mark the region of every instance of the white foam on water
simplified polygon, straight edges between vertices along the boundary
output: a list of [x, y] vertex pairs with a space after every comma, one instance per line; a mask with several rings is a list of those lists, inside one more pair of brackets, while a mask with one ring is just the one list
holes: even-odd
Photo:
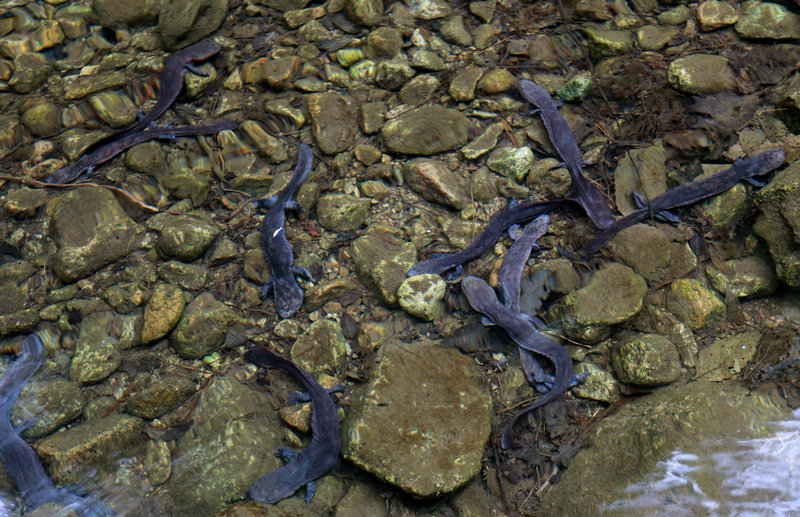
[[771, 437], [745, 440], [715, 440], [701, 443], [691, 450], [675, 450], [667, 461], [658, 462], [653, 472], [642, 482], [633, 484], [625, 489], [626, 494], [605, 508], [612, 515], [684, 516], [705, 515], [712, 517], [787, 517], [800, 515], [800, 409], [785, 421], [774, 424], [777, 430]]

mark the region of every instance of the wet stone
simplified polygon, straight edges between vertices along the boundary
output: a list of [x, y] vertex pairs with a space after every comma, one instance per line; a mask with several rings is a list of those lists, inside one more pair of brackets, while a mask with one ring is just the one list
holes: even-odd
[[424, 321], [431, 321], [435, 319], [441, 314], [442, 306], [441, 301], [444, 297], [446, 290], [446, 283], [439, 274], [425, 274], [406, 279], [398, 288], [397, 295], [400, 306], [408, 313]]
[[443, 161], [424, 158], [418, 158], [407, 162], [403, 170], [405, 180], [410, 188], [426, 199], [461, 210], [467, 202], [467, 196], [463, 186], [463, 179], [451, 171]]
[[221, 302], [217, 301], [210, 292], [204, 292], [187, 305], [183, 314], [177, 325], [170, 335], [170, 342], [180, 356], [186, 359], [196, 359], [209, 354], [224, 342], [229, 327], [239, 320], [233, 310]]
[[547, 158], [535, 162], [528, 173], [526, 182], [528, 187], [533, 191], [545, 197], [552, 198], [561, 198], [565, 196], [572, 186], [572, 179], [568, 170], [564, 167], [558, 167], [559, 161], [553, 158]]
[[127, 403], [126, 412], [134, 416], [149, 420], [160, 417], [181, 404], [195, 392], [195, 384], [187, 378], [176, 376], [164, 376], [153, 381], [143, 389], [135, 391]]
[[288, 157], [285, 145], [282, 141], [269, 134], [258, 122], [251, 120], [247, 120], [240, 125], [240, 129], [244, 132], [258, 149], [259, 153], [266, 157], [273, 163], [279, 163], [285, 161]]
[[184, 289], [191, 290], [199, 290], [206, 286], [207, 270], [203, 265], [195, 264], [188, 264], [174, 260], [159, 264], [157, 271], [159, 278], [169, 284], [174, 284]]
[[78, 75], [65, 78], [65, 88], [64, 99], [71, 100], [82, 98], [102, 90], [120, 88], [128, 84], [129, 80], [127, 76], [123, 73], [118, 71], [113, 71], [90, 75]]
[[502, 123], [495, 123], [485, 128], [478, 137], [464, 146], [461, 151], [466, 159], [475, 159], [479, 157], [493, 149], [497, 143], [498, 138], [503, 134], [504, 126]]
[[375, 77], [377, 69], [377, 64], [373, 60], [365, 59], [360, 61], [351, 67], [349, 71], [349, 77], [356, 81], [369, 82]]
[[384, 8], [382, 0], [347, 0], [345, 4], [345, 11], [348, 17], [354, 21], [364, 26], [369, 27], [377, 25], [382, 21]]
[[580, 102], [586, 99], [592, 91], [594, 87], [592, 76], [588, 73], [582, 73], [573, 77], [565, 84], [556, 91], [557, 95], [565, 102]]
[[69, 375], [71, 379], [82, 384], [91, 384], [99, 382], [105, 379], [117, 370], [121, 362], [121, 355], [118, 348], [118, 341], [111, 337], [100, 339], [94, 339], [94, 335], [87, 338], [81, 338], [76, 345], [76, 352], [71, 361]]
[[[636, 315], [642, 307], [647, 290], [646, 281], [629, 267], [616, 263], [610, 263], [595, 272], [586, 286], [564, 297], [564, 304], [577, 326], [582, 327], [602, 327], [620, 323]], [[598, 333], [595, 338], [600, 338], [602, 334]]]
[[472, 38], [465, 26], [463, 16], [457, 15], [449, 18], [441, 23], [440, 32], [442, 36], [445, 40], [463, 47], [468, 47], [472, 45]]
[[80, 187], [52, 199], [47, 205], [47, 212], [52, 218], [51, 232], [58, 248], [53, 263], [53, 268], [61, 281], [68, 283], [84, 277], [115, 261], [128, 253], [137, 237], [143, 232], [143, 228], [132, 220], [121, 207], [112, 193], [107, 190], [93, 187]]
[[242, 79], [244, 83], [261, 83], [265, 84], [271, 88], [282, 90], [287, 88], [291, 85], [291, 81], [298, 70], [300, 66], [300, 60], [294, 56], [282, 58], [274, 59], [261, 58], [253, 62], [242, 65]]
[[377, 57], [392, 58], [396, 56], [402, 49], [403, 44], [402, 33], [397, 29], [389, 27], [380, 27], [370, 32], [366, 39], [366, 44], [365, 53], [368, 57], [373, 58]]
[[427, 20], [442, 18], [449, 16], [453, 10], [445, 0], [407, 0], [405, 2], [413, 16], [420, 19]]
[[311, 116], [314, 135], [322, 151], [327, 154], [335, 154], [347, 150], [352, 143], [358, 129], [357, 122], [357, 116], [350, 97], [336, 93], [309, 94], [308, 101], [309, 112]]
[[249, 388], [230, 376], [214, 377], [202, 394], [192, 415], [195, 425], [177, 441], [178, 447], [186, 453], [179, 462], [174, 462], [171, 480], [164, 489], [175, 505], [175, 514], [188, 515], [196, 514], [199, 507], [210, 514], [222, 508], [225, 503], [242, 498], [253, 483], [260, 477], [281, 464], [274, 456], [275, 449], [281, 444], [283, 432], [276, 412], [272, 410], [273, 399], [265, 393]]
[[708, 31], [735, 24], [738, 20], [738, 15], [733, 7], [725, 2], [714, 0], [705, 0], [697, 8], [696, 16], [701, 30]]
[[477, 88], [483, 93], [490, 95], [493, 95], [505, 92], [513, 89], [516, 84], [516, 79], [508, 70], [502, 69], [496, 69], [487, 73], [481, 78], [477, 84]]
[[496, 0], [484, 0], [480, 1], [474, 1], [469, 3], [469, 8], [470, 12], [486, 23], [490, 22], [493, 16], [496, 3]]
[[636, 30], [635, 34], [638, 45], [642, 50], [649, 51], [657, 51], [663, 49], [673, 37], [674, 38], [680, 32], [673, 28], [654, 25], [647, 25]]
[[676, 380], [681, 372], [680, 362], [676, 346], [667, 338], [657, 334], [631, 334], [621, 339], [617, 345], [612, 349], [611, 362], [618, 379], [623, 383], [641, 386], [658, 386], [668, 384]]
[[800, 39], [800, 15], [791, 12], [784, 6], [777, 3], [765, 2], [748, 2], [743, 5], [741, 16], [733, 29], [743, 38], [764, 39]]
[[129, 314], [137, 307], [143, 304], [147, 294], [143, 285], [138, 282], [124, 282], [110, 286], [103, 292], [102, 296], [105, 301], [120, 314]]
[[423, 155], [432, 155], [456, 149], [465, 144], [469, 136], [470, 122], [464, 114], [455, 110], [437, 106], [425, 106], [403, 114], [387, 122], [381, 130], [381, 138], [384, 144], [389, 151], [402, 154]]
[[163, 5], [160, 11], [158, 22], [158, 31], [166, 49], [175, 51], [198, 41], [210, 35], [219, 28], [228, 11], [228, 0], [173, 0]]
[[34, 136], [43, 136], [55, 134], [60, 128], [60, 108], [54, 104], [49, 102], [43, 102], [25, 111], [21, 119], [22, 123], [29, 129]]
[[382, 347], [379, 362], [369, 375], [369, 379], [354, 398], [342, 429], [344, 457], [383, 481], [417, 497], [437, 497], [462, 487], [479, 472], [483, 451], [490, 434], [492, 409], [491, 400], [482, 387], [480, 374], [470, 358], [453, 349], [442, 349], [429, 342], [401, 345], [387, 344]]
[[383, 102], [372, 102], [363, 104], [360, 108], [361, 130], [366, 134], [373, 134], [379, 132], [385, 121], [385, 115], [387, 108], [386, 104]]
[[496, 32], [494, 27], [490, 24], [486, 23], [478, 26], [474, 32], [474, 39], [475, 47], [480, 50], [483, 50], [487, 48], [493, 43]]
[[40, 207], [48, 202], [49, 196], [46, 191], [39, 189], [34, 189], [23, 187], [9, 191], [6, 196], [4, 208], [13, 216], [19, 218], [25, 218], [34, 216]]
[[728, 64], [728, 60], [722, 56], [707, 54], [695, 54], [676, 59], [669, 64], [667, 71], [667, 76], [670, 83], [674, 88], [682, 92], [692, 94], [707, 94], [733, 90], [737, 87], [736, 80]]
[[26, 309], [20, 311], [0, 316], [0, 336], [32, 330], [36, 327], [40, 320], [38, 309]]
[[136, 121], [137, 107], [129, 97], [118, 90], [101, 92], [88, 99], [89, 104], [99, 119], [112, 128], [122, 128], [131, 124]]
[[589, 362], [582, 362], [574, 366], [574, 371], [575, 375], [586, 375], [585, 379], [572, 389], [571, 393], [578, 397], [586, 399], [609, 403], [618, 398], [619, 390], [617, 382], [609, 372], [599, 366]]
[[709, 262], [705, 267], [706, 273], [712, 285], [717, 291], [744, 299], [768, 296], [774, 293], [777, 288], [777, 278], [773, 267], [770, 262], [756, 256], [750, 256], [721, 262], [720, 268]]
[[410, 65], [416, 68], [428, 72], [435, 72], [444, 70], [445, 66], [444, 60], [437, 54], [431, 50], [415, 48], [409, 50]]
[[64, 379], [58, 380], [47, 380], [36, 382], [29, 382], [23, 390], [17, 402], [12, 409], [11, 417], [12, 425], [17, 426], [27, 424], [21, 433], [24, 438], [33, 439], [45, 436], [68, 424], [80, 416], [86, 404], [86, 399], [80, 387], [74, 382]]
[[439, 79], [433, 76], [425, 74], [417, 76], [411, 79], [403, 85], [398, 94], [402, 103], [409, 105], [414, 105], [422, 103], [431, 98], [439, 87], [440, 83]]
[[597, 29], [587, 26], [584, 30], [588, 40], [589, 51], [592, 57], [596, 58], [614, 56], [624, 54], [630, 51], [633, 47], [633, 43], [629, 32], [618, 30], [609, 30]]
[[148, 142], [131, 147], [125, 154], [124, 161], [126, 167], [134, 171], [150, 175], [157, 175], [164, 171], [165, 157], [162, 147], [158, 142]]
[[342, 193], [328, 193], [321, 196], [317, 202], [316, 207], [319, 223], [322, 227], [328, 230], [338, 232], [351, 231], [357, 229], [363, 225], [369, 213], [369, 209], [371, 204], [369, 199], [365, 198], [358, 198], [354, 196]]
[[357, 160], [363, 164], [368, 166], [380, 160], [382, 154], [378, 148], [368, 144], [360, 144], [354, 148], [354, 154]]
[[310, 327], [297, 338], [290, 351], [291, 359], [302, 368], [312, 373], [328, 372], [332, 373], [336, 371], [340, 359], [346, 354], [347, 348], [340, 324], [335, 321], [327, 319], [322, 319], [312, 323]]
[[674, 8], [669, 9], [659, 14], [657, 18], [660, 22], [669, 25], [679, 25], [686, 22], [691, 16], [691, 11], [686, 5], [680, 5]]
[[[537, 510], [537, 515], [548, 517], [576, 517], [596, 514], [597, 510], [616, 498], [621, 491], [635, 483], [642, 482], [658, 461], [667, 461], [675, 451], [706, 440], [734, 439], [740, 440], [756, 436], [755, 426], [761, 423], [772, 422], [786, 418], [787, 408], [778, 405], [766, 395], [740, 385], [700, 381], [681, 386], [662, 389], [623, 405], [618, 412], [602, 420], [592, 433], [592, 446], [580, 450], [559, 482], [548, 491]], [[774, 427], [769, 427], [764, 433], [774, 434]]]
[[178, 287], [170, 284], [158, 284], [153, 290], [144, 312], [144, 323], [141, 336], [142, 343], [149, 343], [165, 337], [177, 324], [183, 313], [186, 303], [183, 293]]
[[726, 307], [722, 300], [712, 291], [704, 287], [696, 279], [678, 279], [671, 283], [666, 295], [666, 305], [669, 311], [695, 331], [708, 326], [724, 318]]
[[533, 164], [534, 158], [532, 150], [526, 146], [514, 148], [502, 147], [494, 150], [487, 159], [486, 164], [490, 169], [504, 176], [512, 178], [519, 182], [523, 180]]
[[760, 332], [756, 330], [746, 332], [718, 339], [699, 352], [697, 366], [697, 375], [704, 380], [713, 381], [720, 381], [733, 378], [753, 359], [762, 336]]
[[621, 159], [615, 172], [615, 202], [621, 213], [625, 215], [640, 208], [633, 202], [631, 191], [634, 190], [643, 195], [648, 199], [652, 199], [664, 193], [667, 189], [667, 183], [666, 152], [662, 143], [658, 142], [657, 144], [638, 149], [633, 149]]
[[406, 278], [406, 273], [417, 261], [417, 255], [416, 248], [412, 243], [404, 242], [389, 236], [366, 235], [353, 241], [350, 247], [354, 267], [362, 283], [384, 302], [389, 305], [397, 304], [397, 290]]
[[[219, 227], [215, 224], [200, 217], [164, 214], [163, 222], [159, 220], [158, 236], [155, 247], [161, 257], [168, 259], [173, 258], [188, 262], [195, 260], [201, 257], [220, 233]], [[150, 227], [154, 224], [151, 218]]]
[[25, 52], [14, 58], [13, 64], [14, 72], [8, 83], [15, 92], [23, 94], [31, 92], [46, 80], [51, 71], [51, 66], [48, 60], [42, 54], [31, 52]]
[[643, 224], [637, 224], [619, 232], [607, 246], [614, 256], [631, 267], [653, 285], [661, 285], [673, 279], [685, 276], [695, 269], [697, 265], [697, 260], [690, 247], [685, 243], [672, 242], [670, 238], [657, 228]]
[[[168, 173], [159, 177], [159, 184], [165, 189], [174, 197], [178, 199], [190, 199], [193, 206], [197, 207], [206, 201], [210, 187], [210, 171], [201, 165], [208, 162], [198, 162], [199, 167], [185, 167], [186, 162], [182, 159], [177, 160], [173, 160], [168, 163]], [[235, 179], [238, 179], [246, 173], [242, 173]]]
[[483, 74], [483, 69], [476, 67], [467, 67], [458, 72], [451, 82], [448, 91], [451, 96], [458, 102], [472, 101], [475, 97], [475, 90], [479, 81]]
[[34, 444], [35, 450], [46, 465], [54, 482], [63, 485], [74, 484], [88, 476], [90, 470], [97, 466], [110, 470], [116, 470], [117, 456], [142, 442], [146, 437], [143, 432], [144, 423], [141, 419], [121, 414], [113, 414], [99, 420], [80, 423], [62, 432], [56, 433]]
[[380, 87], [389, 90], [398, 90], [409, 80], [415, 75], [415, 71], [407, 61], [398, 58], [392, 60], [380, 62], [377, 66], [375, 74], [375, 82]]
[[114, 0], [97, 0], [92, 3], [93, 10], [102, 26], [108, 28], [115, 28], [126, 25], [149, 25], [156, 22], [161, 5], [156, 2], [152, 2], [148, 0], [134, 0], [121, 3]]

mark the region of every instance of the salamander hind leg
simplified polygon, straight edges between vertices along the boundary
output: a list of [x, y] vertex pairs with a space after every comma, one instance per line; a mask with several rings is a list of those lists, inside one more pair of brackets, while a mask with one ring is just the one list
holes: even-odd
[[309, 281], [313, 282], [314, 280], [313, 276], [309, 269], [299, 266], [293, 264], [291, 267], [291, 270], [296, 277], [304, 278]]

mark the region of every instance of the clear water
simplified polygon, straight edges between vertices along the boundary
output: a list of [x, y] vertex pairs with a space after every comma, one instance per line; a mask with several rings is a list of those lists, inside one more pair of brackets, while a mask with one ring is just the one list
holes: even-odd
[[606, 508], [606, 515], [691, 516], [714, 516], [759, 517], [800, 516], [800, 409], [785, 421], [773, 424], [775, 431], [770, 437], [745, 440], [716, 440], [699, 443], [691, 450], [675, 450], [668, 460], [660, 462], [645, 481], [631, 485], [625, 490], [625, 494]]

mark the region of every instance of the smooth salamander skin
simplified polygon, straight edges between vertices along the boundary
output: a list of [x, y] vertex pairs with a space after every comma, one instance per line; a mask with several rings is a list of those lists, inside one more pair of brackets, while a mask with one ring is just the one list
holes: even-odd
[[429, 273], [440, 274], [450, 269], [480, 257], [484, 252], [494, 245], [506, 229], [515, 224], [519, 224], [552, 211], [567, 204], [569, 200], [557, 200], [553, 201], [536, 201], [521, 203], [512, 207], [505, 208], [494, 215], [484, 231], [469, 245], [461, 251], [454, 253], [443, 253], [415, 265], [407, 273], [408, 277]]
[[302, 305], [304, 293], [297, 280], [295, 275], [311, 276], [308, 272], [293, 265], [293, 252], [285, 233], [285, 207], [299, 187], [307, 177], [312, 167], [313, 155], [310, 147], [304, 143], [299, 146], [297, 165], [289, 182], [273, 202], [265, 217], [262, 232], [262, 244], [265, 257], [270, 267], [272, 276], [266, 282], [262, 290], [261, 297], [265, 296], [272, 290], [277, 312], [281, 318], [289, 318], [295, 314]]
[[159, 96], [154, 107], [143, 117], [138, 121], [124, 129], [103, 138], [89, 146], [86, 151], [90, 153], [147, 127], [165, 112], [175, 101], [182, 90], [184, 82], [184, 77], [187, 70], [196, 71], [192, 63], [204, 61], [219, 52], [220, 46], [211, 39], [205, 39], [171, 54], [166, 59], [162, 70], [159, 76]]
[[582, 160], [580, 150], [570, 127], [558, 110], [550, 95], [539, 85], [531, 80], [519, 80], [518, 88], [525, 99], [539, 110], [544, 124], [553, 145], [565, 163], [570, 173], [576, 188], [577, 196], [576, 200], [584, 209], [589, 217], [596, 226], [602, 229], [610, 227], [614, 222], [613, 216], [601, 191], [585, 177], [582, 171]]
[[498, 300], [494, 290], [482, 279], [472, 276], [466, 276], [460, 284], [472, 308], [483, 314], [496, 324], [504, 328], [518, 346], [545, 357], [553, 363], [555, 371], [555, 380], [551, 389], [532, 404], [516, 413], [505, 427], [502, 435], [501, 444], [504, 449], [512, 446], [511, 430], [519, 418], [532, 410], [550, 403], [569, 388], [572, 382], [572, 359], [566, 349], [546, 335], [539, 332], [528, 319], [519, 313], [513, 313]]
[[12, 427], [10, 419], [11, 409], [25, 384], [39, 367], [44, 359], [45, 351], [43, 343], [36, 334], [30, 334], [23, 341], [22, 357], [9, 366], [0, 380], [0, 458], [6, 471], [21, 494], [27, 506], [33, 510], [53, 500], [69, 508], [82, 517], [112, 517], [116, 514], [104, 503], [90, 497], [83, 498], [59, 489], [48, 476], [38, 456], [29, 444], [21, 438]]
[[763, 152], [747, 159], [738, 160], [729, 168], [702, 179], [681, 184], [668, 190], [650, 201], [649, 205], [618, 220], [610, 227], [602, 232], [590, 242], [586, 249], [587, 253], [593, 253], [599, 250], [619, 232], [628, 227], [663, 211], [695, 203], [711, 196], [724, 192], [742, 180], [746, 180], [755, 176], [765, 174], [781, 166], [785, 160], [785, 151], [779, 148], [775, 148]]
[[290, 496], [301, 487], [308, 484], [318, 477], [328, 472], [337, 462], [341, 446], [337, 409], [329, 393], [317, 383], [313, 377], [290, 361], [274, 354], [263, 348], [254, 348], [245, 353], [245, 359], [255, 365], [267, 368], [277, 367], [289, 371], [302, 382], [310, 395], [312, 408], [311, 423], [312, 438], [309, 444], [297, 455], [286, 464], [269, 472], [254, 483], [247, 494], [250, 499], [267, 503], [274, 503]]
[[520, 281], [526, 263], [537, 240], [546, 233], [549, 225], [549, 216], [545, 214], [530, 222], [505, 254], [502, 265], [498, 273], [497, 286], [504, 304], [512, 313], [520, 313]]
[[172, 138], [216, 133], [225, 130], [232, 130], [239, 126], [237, 121], [222, 121], [218, 122], [167, 128], [155, 128], [132, 133], [81, 156], [77, 161], [54, 172], [44, 180], [48, 183], [58, 183], [63, 184], [73, 182], [87, 171], [108, 160], [135, 145], [159, 138]]

